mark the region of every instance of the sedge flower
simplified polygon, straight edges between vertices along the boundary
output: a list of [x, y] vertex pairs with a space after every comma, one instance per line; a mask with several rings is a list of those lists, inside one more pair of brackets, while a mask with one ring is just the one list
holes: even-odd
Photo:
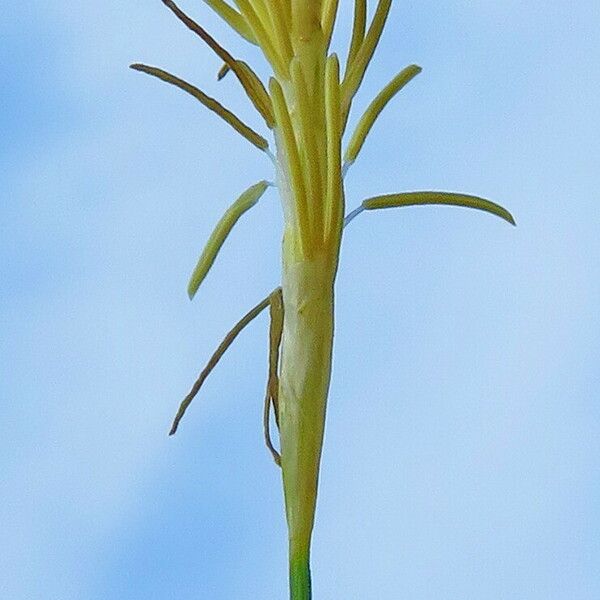
[[[265, 84], [246, 62], [234, 57], [201, 26], [181, 10], [172, 0], [161, 0], [181, 22], [196, 35], [224, 62], [217, 77], [235, 76], [262, 120], [274, 144], [216, 100], [181, 78], [153, 66], [134, 64], [131, 68], [147, 73], [188, 93], [232, 127], [249, 142], [270, 157], [275, 169], [274, 184], [264, 180], [249, 187], [228, 209], [209, 238], [191, 278], [188, 293], [193, 298], [216, 259], [218, 252], [240, 217], [260, 200], [269, 187], [277, 187], [284, 215], [281, 285], [242, 318], [220, 345], [179, 409], [171, 430], [172, 435], [205, 379], [243, 328], [268, 307], [270, 316], [268, 381], [264, 407], [265, 442], [281, 469], [289, 535], [290, 593], [292, 600], [310, 600], [311, 586], [309, 560], [332, 359], [334, 328], [334, 289], [344, 226], [364, 211], [428, 204], [443, 204], [473, 208], [492, 213], [514, 225], [513, 216], [497, 204], [476, 196], [423, 190], [370, 197], [350, 213], [345, 212], [344, 175], [358, 157], [372, 127], [390, 100], [422, 71], [418, 65], [407, 66], [394, 77], [365, 109], [345, 148], [341, 148], [352, 106], [383, 32], [392, 0], [378, 0], [371, 20], [367, 18], [367, 0], [355, 0], [351, 38], [342, 68], [337, 54], [329, 50], [338, 9], [338, 0], [235, 0], [234, 6], [223, 0], [204, 0], [236, 33], [261, 49], [273, 72]], [[272, 413], [278, 429], [280, 450], [276, 450], [269, 427]]]

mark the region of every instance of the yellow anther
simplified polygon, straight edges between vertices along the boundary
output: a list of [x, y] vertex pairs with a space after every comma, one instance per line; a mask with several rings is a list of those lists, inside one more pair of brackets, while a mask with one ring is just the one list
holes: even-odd
[[181, 89], [194, 97], [210, 110], [218, 115], [255, 146], [264, 151], [268, 149], [268, 143], [266, 139], [261, 136], [255, 131], [238, 118], [235, 114], [223, 106], [215, 99], [209, 96], [196, 87], [181, 79], [159, 68], [141, 64], [134, 64], [129, 67], [135, 70], [146, 73]]
[[269, 370], [263, 416], [263, 421], [265, 442], [277, 465], [281, 466], [281, 457], [279, 453], [275, 448], [272, 442], [270, 434], [270, 408], [272, 403], [274, 411], [276, 423], [279, 424], [279, 404], [278, 400], [279, 388], [279, 378], [278, 374], [279, 368], [280, 349], [284, 322], [284, 311], [282, 293], [281, 288], [277, 288], [269, 297], [270, 328], [269, 329]]
[[246, 327], [269, 306], [270, 300], [270, 296], [263, 300], [246, 314], [228, 333], [213, 354], [186, 397], [181, 404], [172, 425], [169, 435], [175, 435], [181, 420], [207, 378], [225, 353], [240, 333]]
[[347, 163], [351, 163], [355, 161], [364, 143], [366, 138], [378, 117], [390, 100], [422, 70], [418, 65], [412, 65], [407, 67], [394, 77], [390, 83], [384, 88], [370, 104], [361, 118], [354, 132], [347, 149], [344, 158]]
[[487, 212], [497, 216], [503, 219], [512, 225], [516, 225], [515, 221], [511, 213], [501, 206], [486, 199], [475, 196], [448, 192], [424, 191], [420, 192], [409, 192], [397, 194], [392, 194], [373, 197], [366, 200], [361, 205], [367, 210], [423, 205], [447, 205], [471, 208]]
[[369, 64], [381, 37], [391, 6], [392, 0], [379, 0], [373, 19], [367, 33], [353, 62], [347, 66], [343, 84], [342, 112], [343, 116], [343, 121], [345, 124], [352, 101], [361, 84]]
[[[193, 32], [201, 38], [226, 64], [235, 74], [252, 103], [264, 119], [269, 127], [272, 127], [272, 113], [268, 96], [263, 84], [251, 68], [246, 63], [237, 60], [208, 33], [205, 29], [186, 14], [177, 6], [173, 0], [163, 0], [163, 2], [177, 17], [181, 21]], [[220, 74], [223, 72], [221, 68]]]
[[347, 65], [351, 65], [353, 63], [357, 53], [362, 45], [364, 39], [366, 27], [367, 9], [367, 0], [355, 0], [354, 17], [351, 41], [348, 54]]
[[212, 266], [223, 244], [234, 226], [242, 215], [255, 205], [264, 193], [268, 186], [267, 181], [262, 181], [248, 188], [227, 210], [216, 226], [208, 240], [200, 257], [189, 282], [188, 291], [190, 298], [193, 298]]
[[327, 209], [325, 229], [326, 238], [332, 236], [336, 239], [341, 235], [343, 216], [343, 198], [341, 168], [341, 136], [342, 130], [340, 108], [340, 67], [337, 55], [333, 54], [327, 58], [325, 73], [325, 97], [327, 144]]
[[257, 45], [256, 39], [244, 16], [237, 11], [228, 4], [222, 0], [204, 0], [205, 3], [211, 8], [240, 35], [252, 44]]
[[297, 141], [284, 94], [280, 84], [275, 78], [270, 78], [269, 87], [277, 125], [276, 131], [281, 141], [281, 151], [285, 153], [285, 159], [289, 174], [297, 224], [296, 230], [299, 235], [299, 241], [304, 252], [310, 251], [310, 243], [311, 227], [307, 203], [307, 197]]
[[339, 4], [339, 0], [325, 0], [323, 6], [322, 28], [326, 44], [326, 48], [328, 48], [331, 42]]

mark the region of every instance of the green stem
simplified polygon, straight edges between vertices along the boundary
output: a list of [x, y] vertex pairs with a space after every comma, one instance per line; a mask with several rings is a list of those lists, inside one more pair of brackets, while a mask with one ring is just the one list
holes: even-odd
[[312, 596], [311, 589], [311, 579], [309, 554], [295, 558], [290, 558], [290, 600], [311, 600]]

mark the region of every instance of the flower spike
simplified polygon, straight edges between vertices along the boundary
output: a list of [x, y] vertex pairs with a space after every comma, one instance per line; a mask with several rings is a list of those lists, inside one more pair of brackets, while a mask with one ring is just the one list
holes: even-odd
[[[268, 376], [263, 409], [264, 441], [281, 470], [288, 530], [290, 600], [311, 600], [310, 554], [333, 355], [335, 287], [344, 227], [363, 212], [387, 208], [432, 204], [466, 207], [488, 212], [514, 224], [512, 215], [499, 205], [478, 196], [434, 191], [421, 191], [373, 196], [345, 216], [344, 174], [356, 159], [381, 113], [396, 94], [422, 70], [413, 64], [398, 73], [366, 108], [343, 154], [342, 141], [353, 104], [382, 36], [393, 0], [377, 0], [373, 16], [368, 23], [368, 0], [354, 0], [354, 18], [343, 77], [337, 55], [330, 48], [340, 5], [339, 0], [203, 0], [238, 33], [259, 47], [273, 72], [267, 87], [246, 63], [237, 59], [175, 4], [176, 0], [161, 0], [189, 29], [201, 38], [224, 63], [216, 76], [220, 80], [231, 70], [273, 134], [275, 145], [271, 152], [267, 140], [216, 101], [185, 81], [154, 67], [133, 64], [135, 68], [185, 90], [222, 118], [271, 158], [283, 210], [282, 271], [281, 286], [245, 315], [220, 344], [179, 409], [170, 433], [174, 431], [206, 378], [239, 333], [268, 306], [270, 311]], [[188, 294], [193, 297], [214, 263], [227, 236], [244, 213], [256, 204], [270, 183], [262, 181], [245, 191], [218, 222], [202, 253], [189, 283]], [[271, 438], [271, 408], [279, 433], [279, 450]]]

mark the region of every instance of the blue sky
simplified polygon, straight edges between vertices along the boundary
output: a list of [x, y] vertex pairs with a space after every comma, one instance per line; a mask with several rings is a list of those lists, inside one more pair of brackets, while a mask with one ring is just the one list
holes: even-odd
[[[600, 597], [600, 313], [600, 166], [600, 41], [600, 10], [596, 2], [396, 2], [385, 38], [357, 103], [365, 103], [400, 68], [414, 61], [425, 69], [384, 114], [347, 179], [347, 204], [353, 208], [367, 195], [412, 189], [447, 189], [483, 195], [508, 206], [518, 221], [516, 230], [486, 214], [446, 208], [418, 208], [363, 215], [347, 230], [338, 282], [336, 349], [313, 558], [315, 598], [592, 600]], [[174, 411], [205, 360], [231, 324], [278, 282], [281, 215], [273, 190], [239, 224], [194, 303], [185, 297], [187, 278], [208, 233], [230, 201], [248, 185], [272, 173], [267, 160], [189, 98], [125, 67], [136, 60], [159, 65], [192, 80], [260, 127], [232, 78], [216, 84], [218, 61], [157, 2], [73, 4], [56, 1], [7, 4], [0, 25], [0, 387], [1, 409], [0, 590], [10, 600], [88, 600], [285, 598], [286, 542], [279, 475], [262, 444], [261, 415], [265, 378], [267, 324], [264, 315], [245, 332], [213, 375], [174, 439], [165, 436]], [[201, 2], [181, 4], [251, 64], [262, 64], [256, 51], [230, 35]], [[343, 17], [335, 44], [344, 50], [351, 3], [341, 2]]]

